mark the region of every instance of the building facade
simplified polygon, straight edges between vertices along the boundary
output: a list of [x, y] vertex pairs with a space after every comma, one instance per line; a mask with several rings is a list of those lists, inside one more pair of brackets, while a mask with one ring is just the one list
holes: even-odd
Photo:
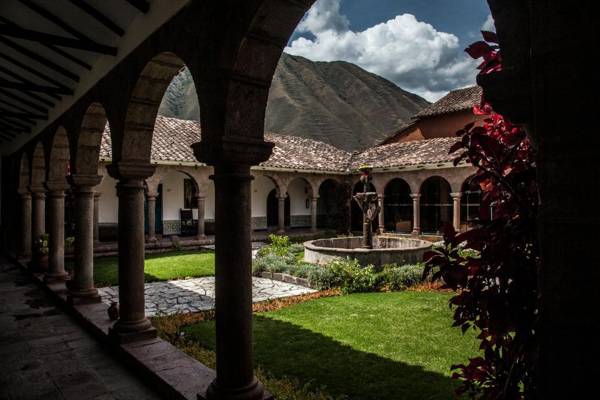
[[[335, 230], [342, 233], [361, 230], [361, 214], [350, 198], [352, 193], [364, 190], [358, 182], [358, 168], [362, 165], [373, 166], [373, 182], [369, 190], [378, 192], [382, 211], [375, 227], [380, 231], [420, 234], [437, 234], [444, 224], [453, 224], [456, 230], [465, 230], [476, 219], [479, 211], [479, 189], [470, 185], [469, 180], [476, 170], [468, 164], [453, 165], [454, 156], [447, 153], [456, 140], [455, 132], [463, 126], [478, 119], [471, 110], [481, 97], [480, 89], [476, 87], [455, 91], [421, 112], [411, 128], [395, 133], [384, 144], [359, 153], [350, 153], [319, 141], [297, 137], [266, 133], [266, 139], [275, 144], [271, 158], [251, 169], [253, 177], [251, 188], [252, 229], [282, 232], [296, 228]], [[201, 139], [200, 123], [158, 116], [155, 125], [152, 148], [152, 162], [157, 166], [154, 174], [145, 181], [145, 231], [152, 241], [156, 236], [187, 235], [203, 236], [214, 232], [215, 210], [215, 188], [211, 178], [213, 168], [195, 160], [191, 145]], [[107, 125], [102, 138], [99, 174], [103, 179], [97, 190], [98, 230], [101, 241], [115, 239], [118, 223], [116, 181], [107, 173], [106, 166], [111, 163], [111, 147], [110, 130]]]

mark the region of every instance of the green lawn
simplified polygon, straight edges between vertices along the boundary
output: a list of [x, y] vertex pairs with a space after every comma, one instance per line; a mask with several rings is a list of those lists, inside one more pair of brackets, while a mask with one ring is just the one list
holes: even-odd
[[[179, 252], [174, 252], [151, 254], [146, 254], [145, 267], [145, 281], [150, 282], [180, 279], [188, 277], [214, 276], [214, 253], [209, 251], [181, 251]], [[99, 257], [94, 260], [94, 279], [97, 287], [118, 285], [118, 264], [117, 257]], [[72, 263], [68, 264], [67, 268], [72, 268]]]
[[[276, 378], [288, 377], [298, 379], [301, 385], [308, 384], [315, 389], [319, 388], [336, 397], [345, 395], [352, 399], [402, 399], [406, 400], [451, 399], [456, 383], [450, 379], [450, 365], [465, 362], [477, 353], [477, 342], [472, 331], [463, 337], [459, 329], [450, 327], [452, 320], [448, 304], [449, 294], [433, 292], [395, 292], [358, 294], [314, 300], [272, 312], [257, 314], [254, 319], [255, 360], [257, 365]], [[185, 328], [187, 337], [210, 349], [214, 349], [214, 322], [204, 322]]]

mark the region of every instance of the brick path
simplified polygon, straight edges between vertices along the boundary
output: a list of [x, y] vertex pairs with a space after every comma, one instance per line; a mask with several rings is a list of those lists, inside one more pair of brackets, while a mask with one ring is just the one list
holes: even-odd
[[140, 400], [145, 399], [152, 400], [161, 398], [139, 380], [74, 321], [54, 305], [44, 293], [23, 274], [17, 267], [0, 258], [0, 400], [54, 399], [99, 400], [130, 399]]

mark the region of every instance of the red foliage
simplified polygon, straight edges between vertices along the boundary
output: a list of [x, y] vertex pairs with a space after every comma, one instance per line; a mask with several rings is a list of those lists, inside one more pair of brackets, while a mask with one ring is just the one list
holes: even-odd
[[[536, 233], [536, 220], [539, 202], [533, 149], [525, 131], [493, 111], [492, 106], [482, 99], [482, 105], [475, 108], [474, 113], [488, 116], [482, 126], [468, 125], [457, 133], [461, 140], [451, 148], [451, 153], [462, 150], [454, 164], [466, 159], [479, 170], [474, 178], [483, 191], [478, 227], [458, 235], [451, 226], [446, 227], [444, 237], [445, 246], [425, 255], [428, 269], [437, 268], [435, 277], [443, 279], [445, 285], [458, 293], [449, 301], [454, 309], [454, 326], [460, 326], [462, 330], [475, 329], [479, 334], [482, 356], [469, 360], [469, 364], [453, 366], [455, 379], [463, 380], [458, 394], [467, 393], [471, 398], [492, 399], [521, 399], [533, 390], [534, 385], [531, 370], [535, 349], [535, 322], [538, 309], [537, 278], [540, 261]], [[488, 73], [501, 67], [498, 47], [475, 44], [467, 50], [471, 55], [485, 57], [482, 73]], [[496, 41], [495, 34], [483, 33], [487, 41]]]

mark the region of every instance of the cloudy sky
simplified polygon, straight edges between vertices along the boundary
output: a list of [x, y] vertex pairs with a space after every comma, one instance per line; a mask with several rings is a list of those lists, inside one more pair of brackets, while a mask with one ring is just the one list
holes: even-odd
[[389, 79], [404, 89], [414, 92], [431, 101], [435, 101], [452, 89], [468, 86], [474, 83], [476, 63], [463, 52], [464, 48], [474, 41], [479, 40], [481, 28], [488, 29], [493, 26], [485, 0], [317, 0], [298, 27], [286, 49], [287, 53], [303, 56], [315, 61], [328, 61], [341, 60], [354, 63], [369, 71]]

